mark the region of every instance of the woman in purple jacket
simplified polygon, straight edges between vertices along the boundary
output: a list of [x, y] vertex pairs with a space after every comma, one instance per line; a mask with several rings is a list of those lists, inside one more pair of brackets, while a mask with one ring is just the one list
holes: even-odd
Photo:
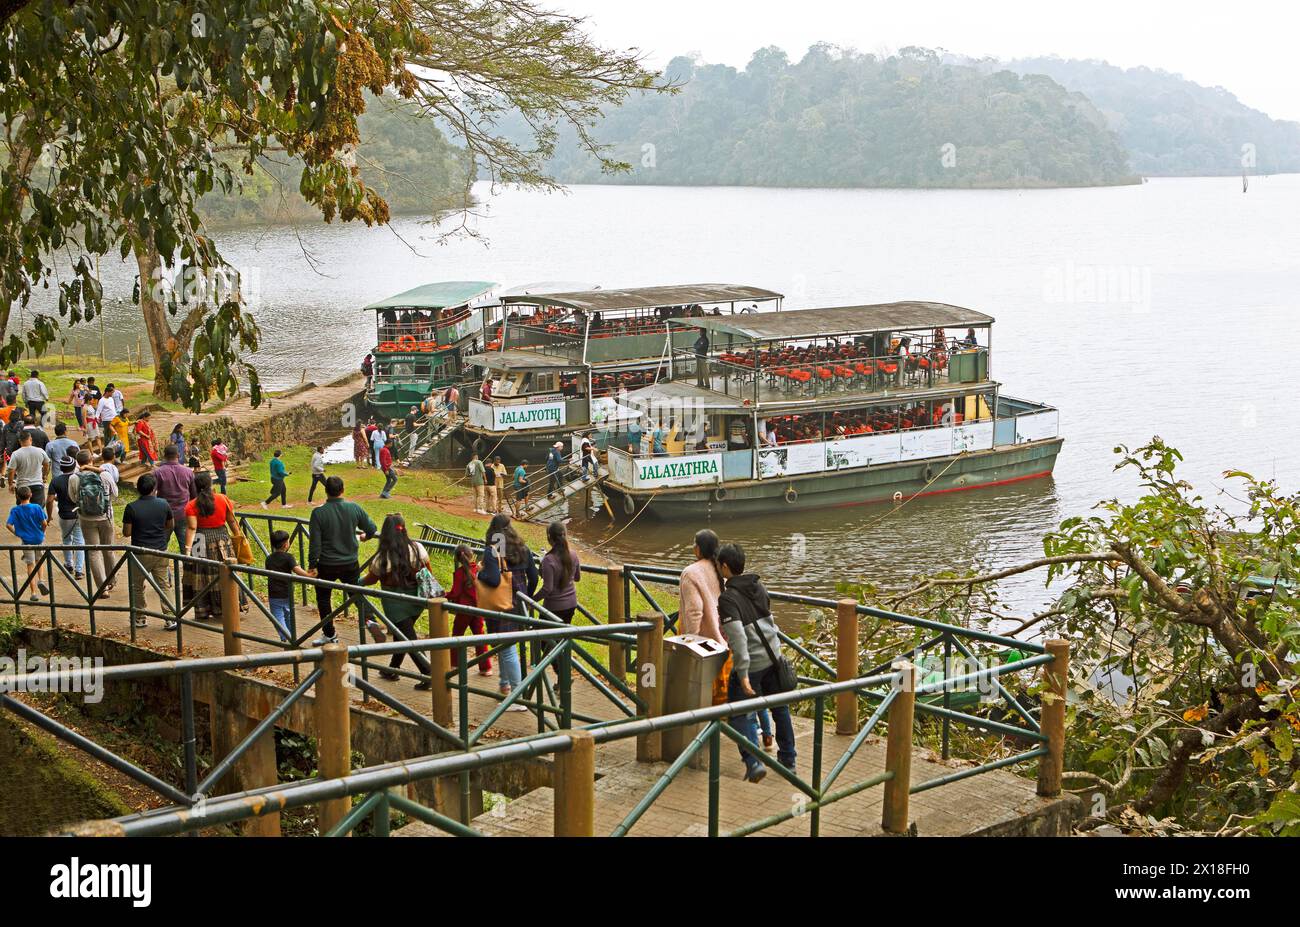
[[[577, 555], [569, 545], [565, 526], [559, 522], [553, 522], [548, 525], [547, 538], [550, 548], [541, 561], [540, 571], [542, 584], [540, 592], [541, 603], [551, 613], [564, 622], [571, 623], [577, 606], [576, 584], [580, 578], [580, 565]], [[540, 648], [543, 655], [551, 649], [550, 642], [544, 642]]]

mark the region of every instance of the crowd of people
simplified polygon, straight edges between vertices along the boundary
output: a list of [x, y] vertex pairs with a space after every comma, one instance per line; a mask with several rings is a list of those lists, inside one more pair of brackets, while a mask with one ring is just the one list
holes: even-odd
[[[144, 603], [148, 585], [163, 591], [179, 580], [184, 604], [198, 621], [219, 620], [223, 611], [220, 563], [252, 561], [227, 489], [230, 449], [217, 438], [208, 450], [209, 469], [192, 454], [179, 424], [160, 448], [151, 429], [137, 429], [139, 457], [148, 469], [136, 479], [137, 499], [122, 504], [120, 439], [113, 423], [126, 414], [112, 383], [99, 390], [91, 377], [76, 382], [68, 399], [83, 441], [68, 436], [69, 426], [47, 411], [48, 392], [34, 370], [20, 385], [7, 376], [0, 385], [6, 479], [15, 496], [5, 527], [20, 541], [27, 575], [24, 587], [34, 602], [52, 593], [37, 565], [49, 531], [57, 524], [64, 572], [79, 584], [87, 579], [101, 597], [113, 594], [120, 555], [102, 548], [118, 545], [117, 524], [135, 562], [128, 570], [132, 602]], [[533, 613], [524, 596], [567, 624], [577, 611], [581, 564], [562, 523], [548, 525], [546, 554], [536, 559], [507, 514], [528, 500], [527, 460], [508, 472], [499, 455], [487, 462], [474, 453], [467, 469], [478, 512], [491, 515], [481, 552], [462, 544], [455, 551], [451, 590], [445, 593], [431, 573], [427, 550], [410, 537], [402, 514], [391, 513], [378, 528], [363, 507], [345, 498], [345, 480], [327, 473], [323, 446], [312, 455], [309, 503], [320, 486], [326, 497], [309, 515], [307, 563], [299, 564], [291, 552], [288, 532], [274, 530], [269, 539], [267, 602], [277, 633], [286, 643], [295, 639], [290, 576], [310, 577], [350, 585], [373, 585], [419, 599], [445, 594], [449, 602], [527, 618]], [[788, 675], [766, 591], [756, 574], [746, 572], [744, 550], [706, 530], [694, 536], [695, 561], [682, 572], [679, 632], [703, 635], [728, 648], [728, 658], [714, 684], [714, 704], [784, 691]], [[789, 710], [777, 707], [769, 713], [738, 715], [731, 720], [742, 733], [793, 770], [796, 756]], [[355, 428], [357, 466], [377, 466], [388, 475], [381, 498], [389, 498], [396, 479], [391, 447], [396, 436], [393, 422], [375, 420]], [[316, 647], [337, 640], [336, 586], [321, 584], [314, 587], [321, 628]], [[408, 600], [384, 598], [382, 605], [388, 624], [409, 640], [419, 636], [414, 624], [423, 610]], [[453, 635], [511, 632], [523, 625], [508, 619], [456, 614]], [[498, 691], [506, 697], [522, 684], [518, 647], [506, 647], [497, 653]], [[272, 490], [263, 507], [278, 499], [286, 508], [288, 471], [279, 449], [267, 461]], [[558, 442], [546, 461], [552, 493], [566, 458]], [[487, 648], [479, 645], [473, 663], [482, 677], [495, 673]], [[585, 474], [596, 469], [595, 448], [588, 437], [578, 455]], [[765, 766], [741, 750], [750, 782], [763, 778]], [[359, 544], [376, 538], [378, 550], [363, 574]], [[159, 595], [165, 631], [178, 626], [167, 596]], [[422, 677], [416, 687], [428, 688], [429, 664], [422, 654], [411, 654]], [[394, 680], [405, 655], [397, 653], [380, 676]], [[193, 558], [183, 563], [163, 555], [172, 548]], [[384, 640], [385, 629], [371, 622], [371, 635]], [[27, 410], [17, 417], [12, 401], [22, 400]], [[132, 620], [142, 628], [147, 619], [137, 614]], [[439, 404], [448, 398], [440, 392], [430, 400]], [[54, 419], [51, 438], [42, 426]], [[249, 607], [241, 589], [239, 608]], [[136, 419], [148, 426], [148, 412]]]
[[[714, 705], [790, 691], [794, 688], [793, 669], [781, 653], [781, 644], [767, 592], [757, 574], [746, 571], [745, 551], [737, 544], [722, 544], [713, 530], [698, 531], [693, 542], [695, 561], [681, 572], [678, 633], [705, 636], [726, 648], [728, 655], [712, 685]], [[455, 550], [452, 588], [447, 597], [451, 603], [528, 616], [531, 612], [523, 597], [539, 603], [561, 622], [570, 623], [578, 608], [577, 587], [582, 575], [578, 554], [569, 543], [563, 522], [547, 525], [548, 551], [538, 560], [512, 525], [509, 515], [498, 513], [491, 519], [478, 557], [466, 544]], [[793, 772], [797, 757], [792, 720], [786, 706], [731, 717], [732, 724], [754, 744], [767, 752], [777, 751], [777, 761]], [[457, 615], [452, 634], [508, 633], [522, 626], [505, 618], [484, 620], [477, 616]], [[520, 684], [521, 670], [516, 647], [499, 651], [499, 693], [507, 696]], [[747, 751], [740, 750], [747, 781], [756, 782], [765, 777], [766, 766]], [[493, 668], [486, 647], [479, 647], [474, 661], [481, 676], [492, 676]], [[515, 703], [511, 710], [526, 710]]]

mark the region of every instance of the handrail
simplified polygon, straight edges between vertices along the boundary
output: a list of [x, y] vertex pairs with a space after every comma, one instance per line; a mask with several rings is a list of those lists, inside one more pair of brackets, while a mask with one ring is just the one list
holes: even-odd
[[[361, 667], [360, 690], [467, 756], [497, 749], [502, 745], [482, 746], [482, 738], [513, 703], [527, 707], [537, 718], [538, 733], [506, 743], [537, 742], [568, 750], [565, 731], [586, 730], [596, 743], [649, 735], [678, 726], [704, 723], [708, 736], [697, 737], [689, 751], [692, 756], [707, 747], [715, 758], [722, 738], [735, 741], [747, 755], [789, 783], [808, 799], [815, 833], [818, 810], [870, 786], [890, 781], [880, 776], [831, 792], [852, 758], [893, 705], [902, 670], [832, 682], [802, 677], [796, 690], [664, 716], [627, 683], [623, 660], [634, 647], [640, 660], [644, 635], [674, 618], [656, 603], [649, 585], [676, 586], [680, 581], [676, 567], [631, 563], [620, 567], [584, 566], [584, 573], [621, 575], [610, 583], [610, 614], [620, 619], [603, 625], [584, 608], [589, 624], [573, 625], [561, 621], [542, 604], [524, 595], [517, 598], [520, 612], [500, 612], [436, 600], [442, 612], [508, 620], [517, 631], [408, 640], [393, 626], [395, 639], [381, 643], [362, 642], [343, 648], [345, 660]], [[926, 645], [906, 651], [915, 655], [943, 643], [945, 650], [944, 670], [938, 681], [919, 680], [912, 688], [916, 711], [942, 721], [946, 757], [949, 725], [955, 722], [1031, 745], [1028, 751], [910, 786], [915, 792], [1048, 755], [1046, 730], [1001, 682], [1002, 675], [1046, 668], [1058, 658], [1042, 645], [862, 605], [797, 594], [773, 592], [773, 600], [840, 611], [840, 615], [863, 615], [939, 633]], [[180, 676], [183, 692], [191, 692], [194, 673], [278, 667], [310, 666], [311, 672], [200, 782], [191, 744], [186, 743], [185, 791], [160, 781], [85, 738], [73, 735], [42, 714], [34, 723], [103, 759], [170, 800], [210, 805], [218, 799], [203, 797], [305, 693], [320, 686], [328, 648], [299, 646], [308, 634], [286, 644], [237, 631], [234, 636], [276, 647], [272, 652], [171, 660], [92, 670], [59, 670], [2, 677], [6, 685], [67, 684], [98, 672], [104, 681]], [[68, 549], [109, 555], [109, 573], [142, 571], [141, 554], [170, 562], [176, 581], [168, 591], [144, 570], [144, 578], [160, 599], [158, 610], [146, 609], [133, 593], [127, 605], [103, 601], [104, 588], [76, 585], [71, 605], [89, 611], [93, 633], [95, 612], [153, 616], [176, 621], [178, 639], [187, 626], [222, 633], [221, 625], [206, 625], [187, 616], [194, 603], [181, 603], [180, 572], [189, 563], [213, 570], [214, 560], [114, 543], [110, 545], [52, 545], [41, 548], [35, 571], [24, 577], [15, 556], [25, 548], [17, 545], [0, 545], [8, 553], [9, 575], [0, 570], [0, 599], [9, 598], [16, 609], [33, 606], [22, 598], [41, 574], [52, 586], [55, 572], [73, 579], [57, 558]], [[460, 653], [458, 669], [433, 674], [448, 693], [459, 693], [459, 729], [447, 726], [447, 716], [428, 718], [368, 681], [365, 674], [377, 658], [401, 654], [432, 654], [453, 649]], [[728, 720], [752, 711], [806, 703], [814, 705], [815, 753], [813, 777], [803, 780], [744, 739]], [[220, 582], [228, 584], [226, 591], [258, 598], [254, 582], [272, 577], [288, 581], [305, 593], [308, 587], [341, 591], [344, 601], [335, 614], [354, 606], [388, 623], [379, 604], [401, 603], [436, 609], [430, 600], [384, 589], [283, 574], [250, 564], [223, 564]], [[467, 675], [471, 651], [482, 645], [495, 650], [522, 645], [534, 648], [534, 659], [521, 684], [507, 696], [470, 687]], [[826, 698], [868, 699], [875, 706], [865, 728], [854, 726], [855, 737], [827, 775], [821, 776], [822, 729]], [[953, 709], [949, 694], [973, 686], [994, 690], [1025, 723], [1021, 726]], [[970, 661], [975, 655], [962, 641], [1016, 649], [1030, 657], [954, 675], [948, 656], [954, 648]], [[594, 690], [616, 708], [619, 717], [610, 720], [574, 712], [571, 683], [575, 672], [591, 683]], [[255, 525], [292, 524], [301, 544], [306, 519], [250, 511], [236, 514], [247, 532], [265, 549]], [[419, 542], [432, 551], [451, 552], [459, 541], [480, 544], [479, 540], [423, 524]], [[630, 599], [635, 589], [659, 614], [653, 622], [621, 619], [633, 612]], [[781, 631], [779, 636], [820, 671], [834, 677], [836, 669]], [[498, 701], [475, 727], [468, 718], [470, 693]], [[473, 829], [426, 809], [421, 819], [455, 833], [471, 833]], [[609, 668], [578, 646], [579, 642], [601, 643], [610, 647]], [[748, 834], [791, 819], [782, 813], [736, 830]], [[383, 818], [394, 804], [376, 799], [366, 809]], [[193, 730], [193, 704], [183, 697], [184, 730]], [[376, 795], [370, 779], [362, 779], [349, 794]], [[0, 707], [16, 711], [34, 710], [7, 697], [0, 698]], [[716, 789], [711, 789], [710, 832], [716, 832]], [[48, 604], [52, 624], [57, 628], [59, 604], [52, 593]], [[468, 767], [455, 767], [462, 776], [462, 797], [469, 795]], [[670, 782], [687, 764], [687, 760], [672, 764]], [[557, 671], [558, 689], [551, 686], [549, 669]], [[615, 593], [621, 591], [621, 611], [615, 612]], [[427, 673], [402, 674], [431, 682]], [[189, 826], [206, 826], [207, 818]]]

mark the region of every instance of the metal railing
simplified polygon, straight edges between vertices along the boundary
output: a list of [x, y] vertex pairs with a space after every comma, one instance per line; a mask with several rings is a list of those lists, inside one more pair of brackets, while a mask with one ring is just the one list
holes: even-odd
[[[1044, 740], [1039, 720], [1009, 691], [999, 678], [1002, 673], [1031, 670], [1052, 660], [1045, 646], [962, 626], [878, 609], [846, 599], [835, 600], [769, 590], [771, 600], [832, 611], [837, 615], [838, 667], [851, 664], [854, 676], [858, 673], [857, 626], [860, 616], [879, 619], [927, 632], [929, 638], [888, 658], [867, 673], [882, 672], [897, 660], [922, 661], [923, 683], [922, 694], [936, 697], [919, 699], [916, 710], [940, 719], [941, 757], [950, 759], [953, 723], [1039, 744]], [[633, 613], [634, 589], [649, 607], [664, 617], [666, 629], [676, 629], [679, 611], [667, 612], [647, 588], [648, 583], [676, 587], [680, 584], [680, 573], [663, 567], [630, 564], [622, 566], [623, 614]], [[1024, 724], [1020, 726], [953, 709], [953, 696], [968, 695], [974, 689], [983, 701], [1000, 700]], [[778, 638], [814, 668], [833, 678], [843, 678], [844, 669], [835, 667], [778, 627]], [[982, 659], [971, 648], [976, 643], [1002, 649], [1004, 656], [1016, 658], [984, 673], [954, 673], [957, 666], [978, 665]], [[997, 769], [1039, 756], [1037, 752], [1011, 761], [1002, 759], [972, 767], [946, 782]], [[800, 684], [815, 685], [823, 680], [813, 676], [800, 676]], [[913, 792], [924, 791], [943, 782], [914, 785]], [[942, 661], [925, 659], [942, 649]]]
[[[23, 577], [16, 547], [6, 547], [9, 570], [0, 572], [0, 593], [16, 609], [49, 608], [51, 626], [59, 627], [59, 608], [85, 609], [96, 634], [96, 615], [120, 613], [175, 621], [178, 650], [186, 630], [223, 634], [226, 655], [107, 668], [104, 681], [180, 676], [184, 783], [163, 781], [11, 695], [0, 693], [0, 705], [152, 789], [174, 807], [118, 819], [118, 833], [175, 833], [320, 803], [322, 832], [347, 833], [369, 816], [376, 834], [387, 833], [389, 812], [399, 811], [451, 833], [470, 834], [471, 772], [528, 756], [552, 755], [561, 764], [587, 736], [595, 744], [636, 737], [638, 759], [657, 761], [664, 729], [704, 725], [613, 832], [627, 834], [701, 752], [708, 749], [708, 834], [719, 834], [720, 747], [724, 738], [798, 791], [801, 809], [765, 817], [730, 831], [739, 835], [773, 827], [807, 811], [810, 835], [818, 834], [821, 810], [878, 784], [887, 787], [885, 829], [906, 828], [906, 795], [1038, 759], [1041, 794], [1058, 792], [1064, 723], [1064, 683], [1069, 651], [853, 603], [772, 591], [772, 600], [836, 611], [839, 643], [835, 666], [783, 632], [780, 639], [812, 668], [795, 690], [665, 715], [662, 710], [663, 632], [679, 622], [657, 602], [652, 586], [677, 586], [677, 570], [649, 565], [583, 566], [584, 574], [606, 576], [608, 613], [603, 620], [580, 603], [571, 625], [522, 593], [516, 599], [517, 612], [497, 612], [383, 590], [275, 573], [253, 565], [217, 563], [217, 575], [187, 600], [180, 592], [186, 566], [212, 571], [213, 562], [168, 552], [114, 545], [76, 548], [110, 557], [110, 579], [124, 570], [154, 589], [160, 604], [151, 610], [131, 592], [125, 605], [105, 601], [105, 587], [79, 583], [58, 557], [70, 547], [42, 548], [34, 571]], [[325, 705], [342, 686], [351, 686], [447, 744], [450, 752], [361, 770], [329, 767], [324, 742], [318, 779], [215, 798], [211, 793], [306, 693]], [[195, 674], [267, 667], [292, 667], [295, 681], [278, 704], [200, 778], [195, 746], [193, 693]], [[274, 576], [297, 587], [291, 601], [307, 603], [307, 587], [338, 589], [345, 598], [332, 617], [354, 608], [361, 619], [357, 646], [303, 647], [320, 622], [304, 632], [292, 618], [288, 642], [259, 636], [240, 627], [239, 598], [271, 617], [260, 597], [263, 582]], [[946, 759], [952, 723], [1013, 740], [1029, 749], [914, 784], [900, 755], [910, 756], [913, 711], [939, 721]], [[809, 706], [814, 724], [811, 772], [805, 779], [772, 759], [736, 729], [734, 721], [750, 711]], [[857, 622], [863, 616], [911, 627], [926, 638], [865, 673], [859, 671]], [[428, 672], [398, 671], [430, 686], [431, 711], [415, 710], [369, 678], [378, 658], [400, 654], [427, 655]], [[455, 775], [459, 780], [461, 821], [386, 791], [392, 786]], [[468, 671], [508, 647], [521, 648], [522, 683], [507, 695], [471, 686]], [[851, 762], [883, 720], [898, 743], [888, 753], [894, 764], [847, 787], [839, 784]], [[1042, 668], [1052, 693], [1037, 719], [1004, 684], [1002, 677]], [[305, 521], [266, 513], [239, 513], [239, 524], [255, 549], [270, 551], [261, 534], [284, 522], [302, 554]], [[409, 641], [384, 613], [385, 600], [428, 608], [430, 637]], [[537, 733], [504, 741], [484, 739], [508, 709], [517, 703], [537, 717]], [[460, 542], [479, 550], [482, 540], [422, 524], [419, 540], [433, 556], [449, 556]], [[962, 710], [951, 701], [974, 688], [1002, 703], [1019, 724]], [[447, 626], [451, 613], [509, 623], [517, 630], [452, 637]], [[574, 678], [583, 680], [616, 713], [613, 719], [574, 707]], [[853, 738], [826, 773], [825, 725], [830, 699], [834, 701], [836, 733]], [[213, 588], [221, 591], [220, 625], [193, 618], [197, 596]], [[1018, 658], [992, 666], [978, 662], [979, 646], [1019, 651]], [[170, 588], [155, 581], [141, 555], [166, 559], [173, 578]], [[36, 606], [22, 600], [42, 574], [51, 590], [50, 601]], [[391, 641], [367, 642], [367, 620], [380, 621], [394, 635]], [[475, 724], [470, 708], [471, 696], [497, 700]], [[243, 640], [273, 648], [269, 653], [242, 654]], [[941, 671], [923, 665], [942, 649]], [[953, 659], [972, 662], [972, 671], [954, 671]], [[362, 796], [356, 808], [339, 801], [349, 796]], [[11, 690], [31, 675], [5, 679]], [[639, 596], [650, 610], [633, 609]], [[70, 680], [69, 672], [43, 674]]]

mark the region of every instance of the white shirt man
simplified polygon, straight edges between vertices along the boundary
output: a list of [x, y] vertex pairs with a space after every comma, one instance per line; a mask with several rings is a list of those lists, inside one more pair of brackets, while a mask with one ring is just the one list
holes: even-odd
[[97, 415], [102, 425], [106, 426], [116, 418], [120, 411], [115, 399], [117, 394], [115, 390], [112, 395], [106, 395], [102, 397], [97, 405]]
[[37, 378], [33, 377], [23, 382], [20, 388], [20, 393], [24, 403], [28, 405], [37, 404], [42, 404], [49, 401], [49, 395], [48, 390], [43, 382]]

